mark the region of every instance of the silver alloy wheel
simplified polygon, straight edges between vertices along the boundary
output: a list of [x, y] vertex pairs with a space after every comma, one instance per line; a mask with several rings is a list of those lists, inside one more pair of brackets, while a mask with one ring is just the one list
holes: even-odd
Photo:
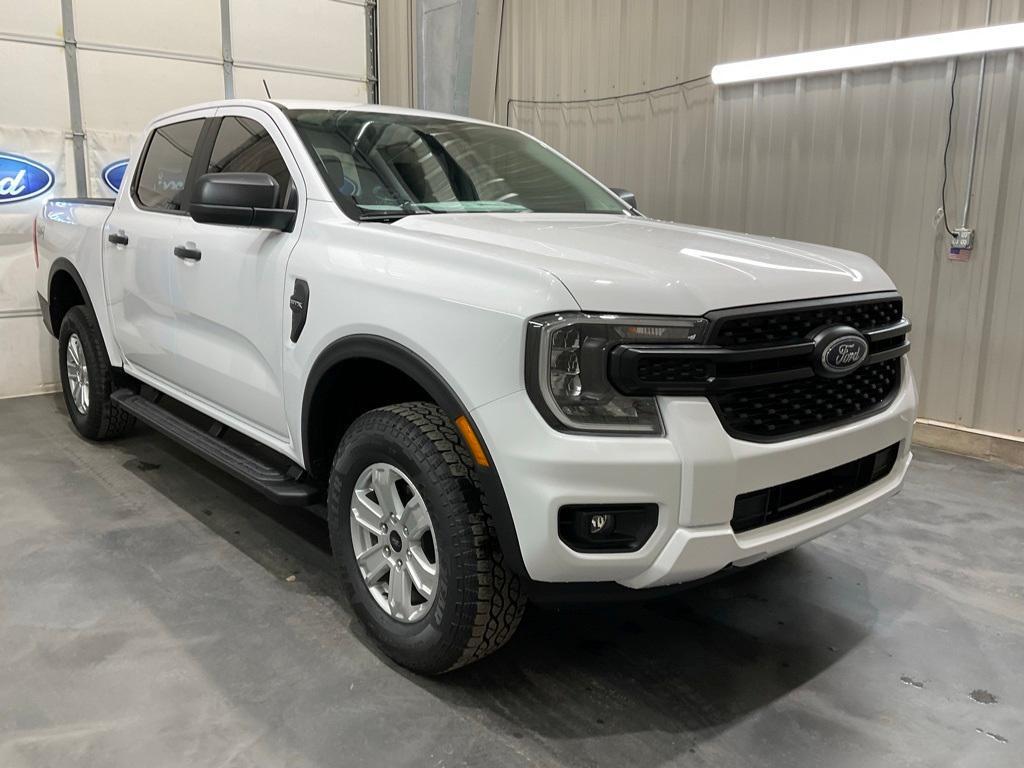
[[71, 396], [76, 408], [80, 414], [84, 415], [88, 412], [90, 401], [88, 367], [81, 342], [77, 334], [72, 334], [68, 341], [66, 352], [66, 366], [67, 378]]
[[415, 622], [426, 615], [434, 601], [438, 583], [438, 556], [433, 528], [426, 506], [420, 493], [400, 469], [388, 463], [375, 463], [366, 468], [356, 481], [350, 504], [350, 529], [355, 559], [368, 590], [377, 603], [390, 617], [405, 623]]

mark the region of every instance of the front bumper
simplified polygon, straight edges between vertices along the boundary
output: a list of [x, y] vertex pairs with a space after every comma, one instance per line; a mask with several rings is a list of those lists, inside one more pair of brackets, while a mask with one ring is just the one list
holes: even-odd
[[[538, 413], [523, 390], [475, 409], [473, 417], [499, 469], [528, 575], [538, 582], [615, 582], [638, 589], [700, 579], [730, 565], [745, 566], [812, 539], [864, 513], [872, 503], [898, 492], [911, 459], [910, 442], [916, 410], [916, 395], [909, 367], [904, 359], [901, 389], [888, 409], [860, 421], [817, 434], [771, 444], [738, 441], [727, 434], [708, 400], [702, 397], [667, 397], [658, 399], [667, 433], [661, 438], [603, 437], [564, 434], [551, 428]], [[736, 496], [824, 471], [897, 443], [901, 443], [895, 466], [888, 476], [846, 497], [794, 517], [737, 535], [729, 525]], [[569, 548], [557, 536], [557, 511], [563, 504], [656, 503], [659, 509], [658, 527], [639, 551], [626, 553], [580, 553]]]

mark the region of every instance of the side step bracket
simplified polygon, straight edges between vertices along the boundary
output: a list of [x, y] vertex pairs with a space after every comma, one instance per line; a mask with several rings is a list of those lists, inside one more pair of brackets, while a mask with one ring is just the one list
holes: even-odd
[[297, 466], [285, 469], [278, 469], [222, 439], [223, 429], [205, 431], [141, 395], [129, 389], [119, 389], [111, 394], [111, 399], [143, 423], [193, 451], [221, 469], [247, 484], [279, 504], [293, 506], [309, 506], [323, 500], [323, 489], [304, 480], [304, 472]]

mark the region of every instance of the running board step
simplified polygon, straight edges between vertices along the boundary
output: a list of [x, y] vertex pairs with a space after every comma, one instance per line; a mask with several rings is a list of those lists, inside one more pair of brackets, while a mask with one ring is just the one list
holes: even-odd
[[150, 400], [128, 389], [121, 389], [111, 393], [111, 399], [142, 422], [206, 459], [213, 464], [280, 504], [292, 506], [308, 506], [322, 500], [323, 490], [294, 476], [298, 472], [290, 473], [276, 468], [194, 425]]

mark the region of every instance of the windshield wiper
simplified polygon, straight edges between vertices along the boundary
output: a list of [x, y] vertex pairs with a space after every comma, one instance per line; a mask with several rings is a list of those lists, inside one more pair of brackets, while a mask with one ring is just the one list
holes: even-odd
[[360, 221], [395, 221], [410, 215], [435, 215], [467, 212], [459, 209], [438, 210], [426, 207], [429, 203], [416, 203], [409, 201], [405, 201], [400, 204], [401, 210], [382, 211], [378, 210], [361, 208], [362, 212], [360, 216]]

